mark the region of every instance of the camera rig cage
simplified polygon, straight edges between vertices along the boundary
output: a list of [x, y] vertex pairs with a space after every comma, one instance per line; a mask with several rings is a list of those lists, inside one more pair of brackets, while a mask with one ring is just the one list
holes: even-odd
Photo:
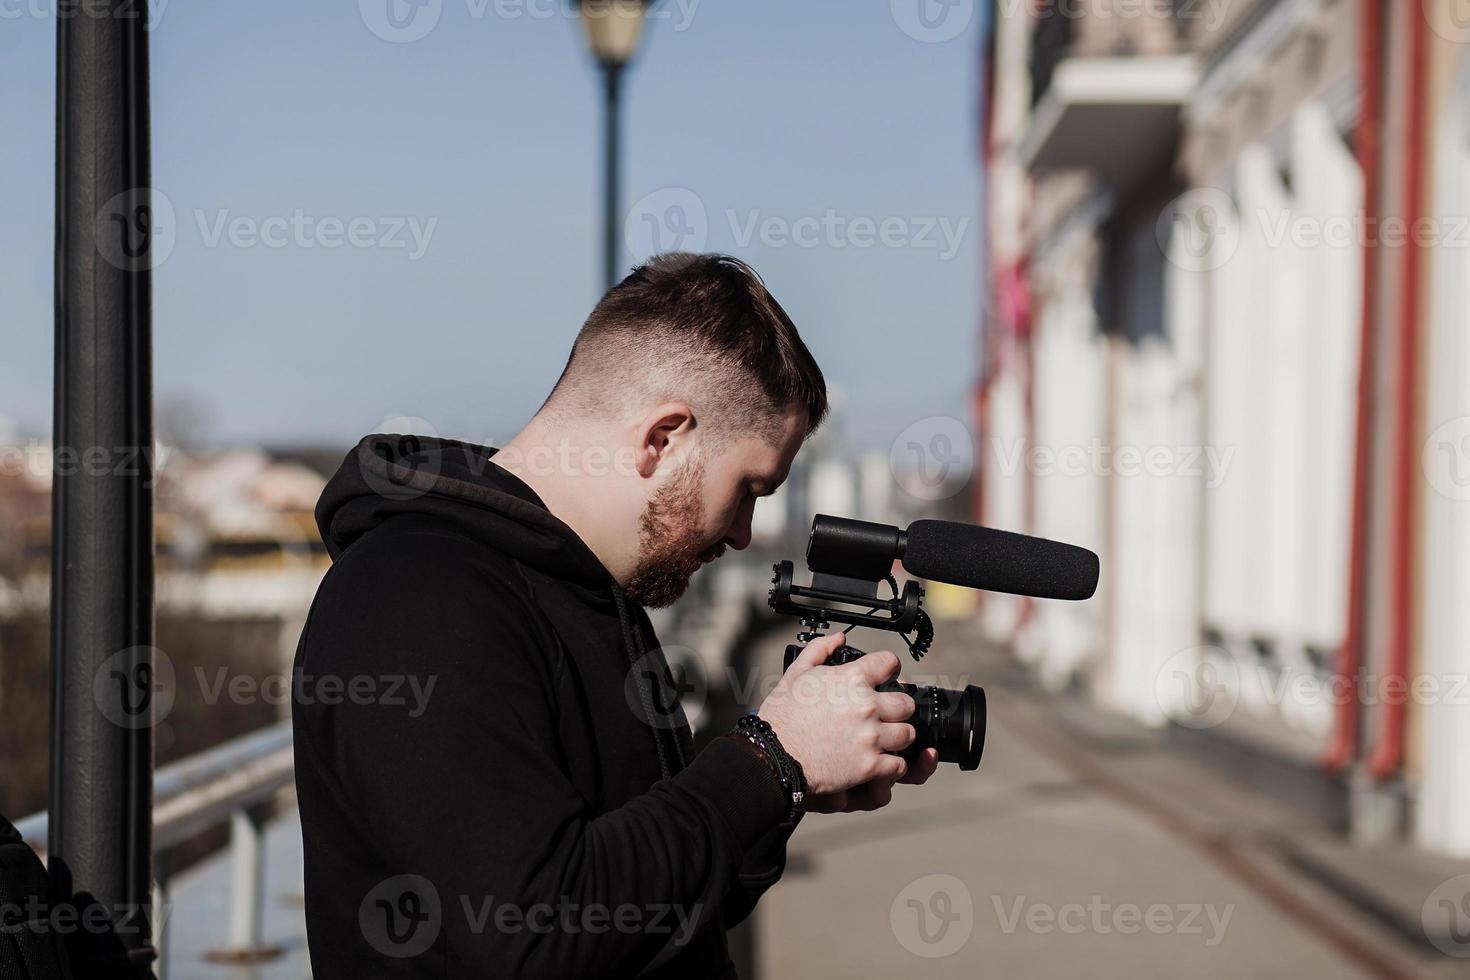
[[[794, 584], [794, 563], [784, 560], [774, 565], [768, 600], [770, 608], [778, 614], [798, 617], [803, 628], [798, 634], [798, 642], [805, 643], [818, 636], [834, 622], [895, 632], [904, 640], [914, 660], [919, 661], [933, 644], [934, 629], [931, 619], [922, 607], [924, 588], [910, 579], [900, 587], [892, 574], [873, 582], [820, 572], [814, 573], [810, 587]], [[894, 594], [888, 598], [878, 598], [876, 586], [886, 580]]]
[[[775, 563], [768, 600], [771, 609], [778, 614], [798, 617], [804, 629], [798, 634], [799, 643], [809, 642], [835, 622], [899, 633], [916, 661], [921, 659], [934, 641], [934, 627], [923, 607], [924, 588], [910, 579], [900, 586], [892, 570], [904, 548], [904, 533], [895, 527], [819, 514], [813, 521], [805, 559], [813, 577], [809, 586], [796, 585], [791, 560]], [[886, 582], [892, 595], [879, 598], [879, 585]]]

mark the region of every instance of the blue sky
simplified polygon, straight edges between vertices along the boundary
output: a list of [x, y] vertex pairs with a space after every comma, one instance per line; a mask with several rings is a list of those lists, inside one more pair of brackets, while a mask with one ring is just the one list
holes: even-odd
[[[560, 369], [574, 333], [600, 292], [600, 94], [577, 24], [558, 0], [429, 0], [406, 30], [433, 29], [409, 42], [382, 17], [387, 0], [258, 0], [229, 3], [153, 2], [154, 186], [173, 209], [172, 247], [155, 273], [155, 375], [159, 405], [188, 403], [215, 442], [346, 442], [396, 416], [420, 417], [441, 434], [502, 441], [536, 408]], [[856, 445], [883, 446], [916, 418], [961, 412], [975, 370], [981, 229], [978, 141], [980, 2], [925, 0], [930, 20], [915, 19], [917, 0], [665, 0], [627, 84], [625, 198], [634, 247], [649, 247], [648, 221], [692, 233], [684, 243], [736, 254], [756, 265], [795, 320], [845, 404], [842, 433]], [[0, 0], [0, 169], [0, 415], [36, 435], [49, 430], [51, 397], [54, 0]]]

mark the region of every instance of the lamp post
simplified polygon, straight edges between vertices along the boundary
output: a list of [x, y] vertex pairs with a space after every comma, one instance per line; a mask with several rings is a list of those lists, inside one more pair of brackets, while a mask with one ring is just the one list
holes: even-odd
[[635, 53], [641, 40], [650, 0], [574, 0], [592, 54], [602, 73], [605, 100], [604, 123], [605, 156], [604, 163], [604, 284], [609, 288], [618, 281], [618, 241], [620, 217], [619, 189], [620, 171], [621, 84], [623, 72]]
[[66, 939], [76, 977], [151, 978], [156, 955], [150, 909], [154, 698], [154, 579], [151, 350], [153, 240], [159, 225], [150, 186], [149, 25], [125, 0], [106, 0], [87, 15], [57, 18], [57, 94], [54, 443], [57, 461], [91, 459], [98, 450], [117, 465], [57, 465], [53, 486], [51, 626], [52, 694], [48, 863], [56, 896], [78, 911]]

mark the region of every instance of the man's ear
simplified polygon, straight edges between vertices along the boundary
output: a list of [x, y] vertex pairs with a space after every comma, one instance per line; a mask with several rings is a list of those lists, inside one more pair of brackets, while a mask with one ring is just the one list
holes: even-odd
[[660, 465], [678, 465], [694, 447], [696, 421], [692, 410], [687, 403], [675, 401], [661, 404], [649, 411], [637, 424], [635, 435], [636, 468], [641, 477], [650, 478]]

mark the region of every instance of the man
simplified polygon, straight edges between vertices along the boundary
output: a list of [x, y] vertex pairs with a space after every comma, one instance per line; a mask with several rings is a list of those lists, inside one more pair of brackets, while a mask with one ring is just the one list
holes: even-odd
[[306, 912], [315, 977], [732, 977], [723, 931], [745, 917], [784, 868], [785, 844], [803, 809], [842, 812], [883, 806], [896, 780], [922, 782], [938, 764], [932, 750], [915, 758], [912, 772], [900, 754], [914, 739], [911, 698], [874, 689], [898, 671], [898, 658], [882, 651], [845, 666], [824, 666], [841, 635], [811, 643], [750, 721], [695, 754], [681, 712], [659, 713], [665, 693], [648, 681], [667, 670], [643, 607], [671, 604], [701, 565], [748, 544], [754, 503], [784, 482], [798, 448], [826, 414], [825, 381], [790, 320], [749, 266], [727, 257], [678, 254], [652, 260], [607, 293], [580, 331], [562, 376], [538, 414], [499, 452], [444, 440], [370, 435], [347, 459], [322, 496], [316, 516], [334, 562], [318, 593], [297, 653], [295, 707], [297, 783], [305, 844]]

